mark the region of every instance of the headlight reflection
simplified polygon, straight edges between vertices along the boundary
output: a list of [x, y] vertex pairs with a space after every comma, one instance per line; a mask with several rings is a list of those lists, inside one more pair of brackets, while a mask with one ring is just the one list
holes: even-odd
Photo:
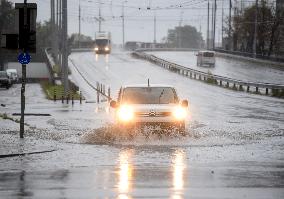
[[183, 198], [182, 193], [183, 195], [184, 185], [184, 172], [186, 167], [185, 160], [185, 155], [184, 151], [180, 150], [176, 150], [173, 157], [173, 193], [171, 198], [176, 199], [181, 199]]
[[118, 184], [118, 190], [119, 192], [118, 199], [129, 199], [132, 197], [128, 196], [128, 195], [131, 190], [132, 186], [133, 169], [133, 165], [131, 163], [132, 150], [128, 150], [120, 153], [119, 158], [119, 170], [118, 175], [119, 179]]

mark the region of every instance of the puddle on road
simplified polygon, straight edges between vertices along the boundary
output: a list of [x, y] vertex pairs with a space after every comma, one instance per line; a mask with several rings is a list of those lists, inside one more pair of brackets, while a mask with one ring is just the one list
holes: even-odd
[[284, 134], [284, 129], [280, 129], [276, 125], [275, 129], [259, 129], [235, 128], [235, 125], [217, 128], [211, 128], [210, 125], [201, 123], [196, 121], [191, 123], [187, 126], [185, 136], [176, 130], [164, 130], [147, 128], [142, 131], [139, 129], [133, 130], [121, 128], [111, 123], [101, 122], [101, 124], [91, 128], [91, 126], [85, 125], [93, 122], [93, 120], [87, 121], [81, 124], [81, 120], [64, 121], [50, 120], [49, 124], [55, 127], [51, 129], [47, 128], [43, 129], [31, 128], [27, 129], [25, 135], [46, 140], [53, 140], [65, 143], [82, 144], [128, 146], [141, 146], [145, 147], [149, 146], [158, 147], [220, 147], [232, 145], [243, 145], [256, 143], [262, 140], [269, 139], [276, 137], [282, 137]]
[[87, 131], [80, 135], [78, 139], [80, 143], [85, 144], [113, 145], [130, 146], [163, 146], [176, 147], [174, 146], [183, 147], [221, 147], [233, 145], [243, 145], [257, 143], [261, 141], [261, 140], [270, 139], [274, 137], [284, 136], [284, 131], [269, 131], [261, 129], [257, 131], [252, 131], [248, 129], [233, 129], [233, 127], [229, 129], [212, 129], [204, 124], [195, 123], [187, 127], [185, 134], [180, 133], [176, 130], [161, 130], [148, 128], [131, 130], [132, 129], [123, 129], [116, 125], [110, 124], [103, 127]]
[[180, 145], [188, 143], [188, 139], [196, 139], [200, 137], [189, 130], [186, 130], [186, 132], [182, 133], [175, 129], [168, 129], [150, 128], [146, 127], [137, 129], [128, 129], [122, 128], [116, 125], [108, 125], [108, 126], [95, 129], [83, 135], [80, 140], [81, 143], [90, 144], [110, 144], [143, 145]]

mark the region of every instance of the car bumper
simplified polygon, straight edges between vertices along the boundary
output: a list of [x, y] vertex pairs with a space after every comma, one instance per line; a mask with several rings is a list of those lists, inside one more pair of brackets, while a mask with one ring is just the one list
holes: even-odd
[[177, 120], [173, 117], [136, 117], [136, 118], [126, 122], [127, 121], [118, 121], [119, 124], [128, 125], [163, 125], [167, 126], [176, 125], [180, 124], [185, 122], [185, 119], [181, 120]]
[[100, 50], [95, 50], [95, 53], [98, 54], [109, 54], [110, 52], [110, 50], [107, 51], [102, 49], [98, 49]]

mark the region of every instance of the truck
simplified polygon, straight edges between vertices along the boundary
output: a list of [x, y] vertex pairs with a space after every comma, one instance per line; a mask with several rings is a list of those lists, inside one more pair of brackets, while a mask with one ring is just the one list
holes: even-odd
[[110, 32], [102, 31], [100, 32], [96, 32], [95, 37], [95, 46], [94, 51], [95, 49], [96, 54], [110, 54], [111, 50], [111, 34]]

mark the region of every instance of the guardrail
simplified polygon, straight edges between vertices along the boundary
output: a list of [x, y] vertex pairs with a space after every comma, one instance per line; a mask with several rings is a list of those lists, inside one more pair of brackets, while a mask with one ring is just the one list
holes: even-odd
[[112, 100], [111, 95], [111, 89], [109, 86], [106, 90], [106, 85], [103, 84], [97, 81], [95, 86], [85, 77], [76, 65], [73, 60], [69, 58], [70, 62], [71, 62], [75, 69], [80, 75], [89, 86], [97, 92], [97, 103], [101, 103], [100, 102], [101, 97], [103, 97], [107, 99], [107, 101], [111, 101]]
[[55, 79], [54, 73], [53, 71], [53, 67], [54, 63], [52, 59], [51, 60], [51, 56], [48, 51], [52, 48], [45, 48], [44, 51], [46, 62], [48, 69], [51, 79], [50, 83], [51, 81], [54, 85]]
[[190, 77], [190, 78], [221, 86], [221, 87], [230, 88], [234, 90], [245, 91], [250, 92], [254, 90], [254, 93], [258, 94], [262, 94], [274, 96], [284, 96], [284, 85], [280, 84], [276, 84], [256, 82], [245, 81], [226, 77], [212, 74], [193, 69], [171, 62], [165, 60], [149, 54], [143, 52], [148, 50], [144, 49], [140, 49], [132, 53], [133, 56], [147, 60], [151, 62], [164, 68], [177, 73], [181, 75]]
[[134, 51], [136, 52], [155, 51], [198, 51], [201, 49], [191, 48], [139, 48]]

